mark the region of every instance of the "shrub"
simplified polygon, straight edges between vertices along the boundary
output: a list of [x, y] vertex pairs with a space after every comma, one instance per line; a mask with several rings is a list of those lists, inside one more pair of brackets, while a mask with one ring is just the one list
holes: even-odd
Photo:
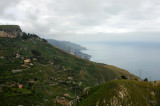
[[148, 82], [148, 78], [145, 78], [144, 81]]
[[121, 78], [124, 79], [128, 79], [126, 76], [122, 75]]

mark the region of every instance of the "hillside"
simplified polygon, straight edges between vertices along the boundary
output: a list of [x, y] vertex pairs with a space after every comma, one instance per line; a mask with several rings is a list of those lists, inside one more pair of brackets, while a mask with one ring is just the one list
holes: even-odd
[[121, 78], [122, 75], [127, 77], [131, 79], [139, 79], [137, 77], [124, 70], [112, 66], [101, 64], [96, 63], [83, 59], [67, 53], [51, 45], [45, 40], [40, 38], [36, 34], [31, 34], [23, 33], [23, 36], [18, 36], [14, 38], [6, 37], [0, 37], [0, 105], [4, 106], [5, 105], [55, 105], [62, 104], [69, 105], [71, 101], [75, 99], [76, 97], [81, 95], [84, 88], [88, 87], [92, 87], [111, 80]]
[[78, 105], [81, 106], [159, 106], [160, 104], [160, 84], [158, 85], [154, 85], [150, 83], [146, 82], [140, 82], [133, 80], [115, 80], [103, 84], [92, 88], [87, 95], [87, 97]]
[[87, 54], [81, 52], [81, 50], [86, 50], [86, 48], [74, 43], [72, 43], [68, 41], [60, 41], [52, 39], [47, 39], [48, 43], [49, 43], [54, 46], [63, 50], [74, 55], [81, 57], [88, 60], [92, 57], [91, 56]]

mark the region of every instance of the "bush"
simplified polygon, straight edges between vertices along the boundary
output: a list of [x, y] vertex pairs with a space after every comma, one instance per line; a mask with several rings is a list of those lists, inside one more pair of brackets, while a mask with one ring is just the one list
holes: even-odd
[[22, 39], [25, 40], [26, 40], [33, 37], [35, 38], [39, 38], [38, 37], [36, 34], [32, 34], [28, 33], [28, 34], [24, 32], [22, 34]]
[[48, 41], [45, 39], [43, 39], [41, 40], [47, 43]]
[[62, 60], [60, 56], [58, 56], [54, 58], [54, 64], [56, 65], [60, 64]]
[[124, 79], [128, 79], [126, 76], [122, 75], [121, 78]]
[[41, 54], [36, 50], [31, 50], [32, 54], [36, 57], [39, 57]]
[[148, 82], [148, 78], [146, 78], [142, 81], [144, 81]]

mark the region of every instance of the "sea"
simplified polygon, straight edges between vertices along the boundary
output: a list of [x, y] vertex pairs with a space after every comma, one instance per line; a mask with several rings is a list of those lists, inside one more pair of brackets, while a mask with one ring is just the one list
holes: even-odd
[[133, 74], [134, 74], [142, 78], [142, 79], [146, 78], [150, 81], [160, 80], [160, 43], [146, 42], [114, 42], [105, 41], [101, 42], [84, 42], [80, 44], [88, 49], [81, 52], [83, 52], [88, 54], [92, 56], [91, 58], [91, 62], [92, 61], [100, 63], [104, 63], [109, 65], [113, 65], [126, 70]]

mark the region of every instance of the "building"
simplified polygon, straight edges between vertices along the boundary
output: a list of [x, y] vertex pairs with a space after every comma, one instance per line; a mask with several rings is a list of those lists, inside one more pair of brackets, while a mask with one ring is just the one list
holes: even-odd
[[21, 84], [19, 84], [18, 87], [21, 88], [24, 86]]
[[24, 60], [25, 63], [29, 63], [30, 61], [30, 59], [28, 59]]

